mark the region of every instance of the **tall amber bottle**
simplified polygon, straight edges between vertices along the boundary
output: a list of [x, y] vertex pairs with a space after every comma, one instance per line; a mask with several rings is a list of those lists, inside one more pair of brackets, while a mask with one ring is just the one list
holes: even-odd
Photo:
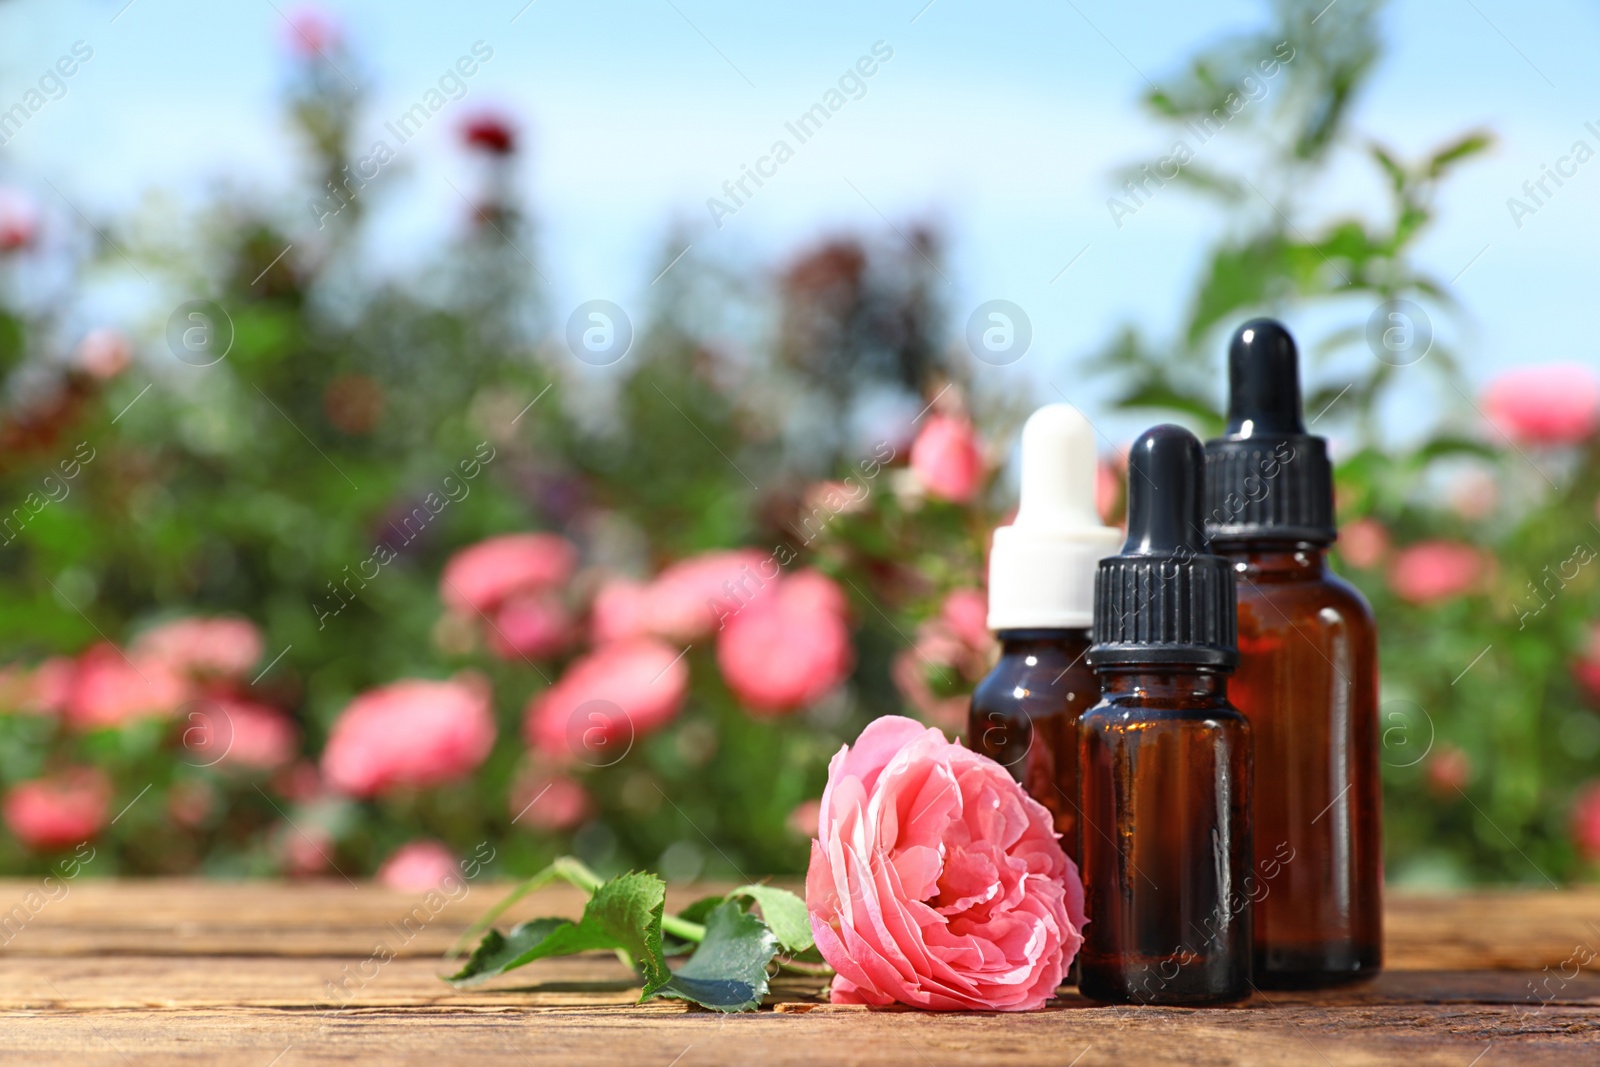
[[1210, 554], [1200, 521], [1202, 455], [1199, 441], [1178, 426], [1158, 426], [1138, 438], [1130, 454], [1128, 536], [1120, 554], [1101, 562], [1097, 581], [1094, 642], [1087, 657], [1103, 682], [1103, 700], [1079, 720], [1082, 825], [1079, 832], [1088, 921], [1080, 957], [1079, 992], [1092, 999], [1128, 1003], [1203, 1005], [1239, 1000], [1249, 994], [1251, 974], [1250, 824], [1250, 730], [1244, 718], [1228, 701], [1227, 677], [1235, 662], [1235, 592], [1228, 562]]
[[1006, 765], [1031, 796], [1050, 811], [1063, 847], [1072, 861], [1077, 861], [1077, 718], [1099, 699], [1099, 683], [1084, 658], [1089, 646], [1095, 572], [1100, 559], [1115, 549], [1120, 532], [1101, 523], [1095, 508], [1096, 453], [1093, 429], [1083, 415], [1068, 404], [1049, 404], [1032, 413], [1021, 433], [1021, 482], [1019, 510], [1012, 524], [996, 529], [989, 564], [989, 625], [1001, 642], [1001, 659], [975, 689], [969, 711], [968, 745]]
[[1255, 976], [1262, 987], [1318, 986], [1371, 975], [1381, 967], [1382, 915], [1381, 790], [1378, 761], [1376, 634], [1372, 611], [1358, 591], [1329, 571], [1325, 551], [1334, 538], [1332, 476], [1324, 440], [1307, 433], [1302, 421], [1296, 347], [1287, 329], [1271, 318], [1244, 323], [1231, 342], [1229, 420], [1226, 435], [1207, 444], [1206, 528], [1216, 551], [1231, 561], [1237, 582], [1240, 661], [1231, 696], [1252, 726], [1255, 757], [1254, 832]]

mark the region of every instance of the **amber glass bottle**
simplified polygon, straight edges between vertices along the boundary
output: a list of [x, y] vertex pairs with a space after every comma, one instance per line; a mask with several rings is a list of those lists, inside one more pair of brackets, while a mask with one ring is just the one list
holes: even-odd
[[1095, 508], [1096, 451], [1093, 429], [1082, 414], [1068, 404], [1049, 404], [1032, 413], [1021, 433], [1021, 497], [1014, 523], [996, 529], [990, 555], [988, 624], [1001, 640], [1001, 659], [974, 691], [969, 713], [968, 745], [1006, 765], [1031, 796], [1051, 812], [1065, 852], [1076, 863], [1077, 785], [1077, 718], [1099, 699], [1099, 684], [1087, 662], [1096, 568], [1100, 559], [1115, 549], [1121, 534], [1101, 522]]
[[1240, 663], [1233, 680], [1232, 699], [1251, 723], [1254, 741], [1255, 977], [1262, 987], [1318, 986], [1371, 975], [1381, 967], [1382, 866], [1375, 622], [1361, 593], [1329, 571], [1325, 549], [1334, 539], [1331, 469], [1323, 440], [1306, 433], [1302, 422], [1295, 345], [1284, 326], [1266, 318], [1241, 326], [1230, 348], [1230, 404], [1228, 433], [1207, 445], [1207, 531], [1217, 552], [1231, 561], [1237, 582]]
[[1090, 644], [1089, 630], [1016, 630], [1000, 630], [1001, 653], [999, 661], [974, 691], [969, 718], [969, 746], [1006, 766], [1032, 797], [1049, 809], [1065, 850], [1076, 862], [1077, 792], [1077, 722], [1080, 715], [1099, 700], [1100, 684], [1084, 658]]
[[1079, 956], [1081, 994], [1098, 1001], [1202, 1006], [1239, 1000], [1251, 992], [1250, 795], [1251, 759], [1249, 726], [1227, 700], [1227, 676], [1236, 660], [1234, 583], [1227, 562], [1209, 553], [1200, 522], [1201, 449], [1198, 440], [1178, 426], [1157, 426], [1137, 439], [1130, 455], [1128, 537], [1121, 554], [1101, 561], [1097, 582], [1094, 642], [1087, 657], [1102, 680], [1103, 700], [1079, 720], [1082, 825], [1078, 831], [1089, 921]]

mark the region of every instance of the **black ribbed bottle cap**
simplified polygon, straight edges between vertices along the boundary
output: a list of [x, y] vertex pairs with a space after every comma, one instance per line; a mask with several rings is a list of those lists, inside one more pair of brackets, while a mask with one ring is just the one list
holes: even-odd
[[1190, 432], [1174, 425], [1161, 425], [1144, 432], [1131, 447], [1128, 478], [1128, 535], [1120, 553], [1101, 560], [1096, 578], [1093, 639], [1086, 661], [1094, 668], [1147, 664], [1189, 664], [1231, 669], [1238, 660], [1235, 581], [1230, 563], [1210, 552], [1200, 514], [1204, 470], [1201, 444]]
[[1233, 336], [1229, 349], [1229, 404], [1226, 434], [1206, 443], [1205, 526], [1212, 542], [1301, 541], [1325, 544], [1335, 540], [1332, 472], [1324, 439], [1307, 433], [1302, 420], [1297, 348], [1287, 329], [1274, 319], [1260, 318], [1244, 323]]

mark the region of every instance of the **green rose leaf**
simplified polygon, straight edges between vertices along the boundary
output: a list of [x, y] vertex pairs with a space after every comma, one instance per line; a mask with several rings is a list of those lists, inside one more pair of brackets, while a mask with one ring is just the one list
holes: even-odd
[[578, 922], [559, 919], [537, 919], [517, 925], [505, 936], [491, 929], [460, 971], [446, 979], [458, 987], [469, 987], [539, 959], [593, 950], [620, 949], [627, 953], [644, 974], [647, 989], [664, 984], [672, 976], [663, 959], [661, 927], [665, 900], [665, 883], [656, 875], [630, 872], [598, 886]]
[[705, 938], [683, 966], [661, 982], [647, 982], [641, 1001], [660, 996], [688, 1000], [714, 1010], [728, 1012], [748, 1011], [758, 1007], [768, 988], [767, 968], [779, 950], [779, 940], [762, 921], [744, 910], [736, 900], [727, 900], [713, 909], [707, 917]]
[[755, 901], [761, 908], [762, 917], [787, 953], [796, 954], [810, 949], [814, 944], [809, 915], [804, 900], [792, 892], [769, 885], [751, 884], [731, 891], [729, 897], [746, 897]]

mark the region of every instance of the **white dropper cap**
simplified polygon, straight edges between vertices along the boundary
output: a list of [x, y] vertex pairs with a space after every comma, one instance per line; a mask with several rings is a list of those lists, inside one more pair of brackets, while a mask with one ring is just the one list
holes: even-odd
[[1100, 559], [1115, 552], [1123, 539], [1121, 530], [1103, 525], [1095, 506], [1097, 463], [1093, 428], [1074, 406], [1059, 402], [1041, 407], [1030, 416], [1022, 429], [1020, 505], [1013, 524], [995, 529], [989, 564], [989, 629], [996, 631], [1018, 629], [1087, 629], [1092, 625], [1095, 577]]

